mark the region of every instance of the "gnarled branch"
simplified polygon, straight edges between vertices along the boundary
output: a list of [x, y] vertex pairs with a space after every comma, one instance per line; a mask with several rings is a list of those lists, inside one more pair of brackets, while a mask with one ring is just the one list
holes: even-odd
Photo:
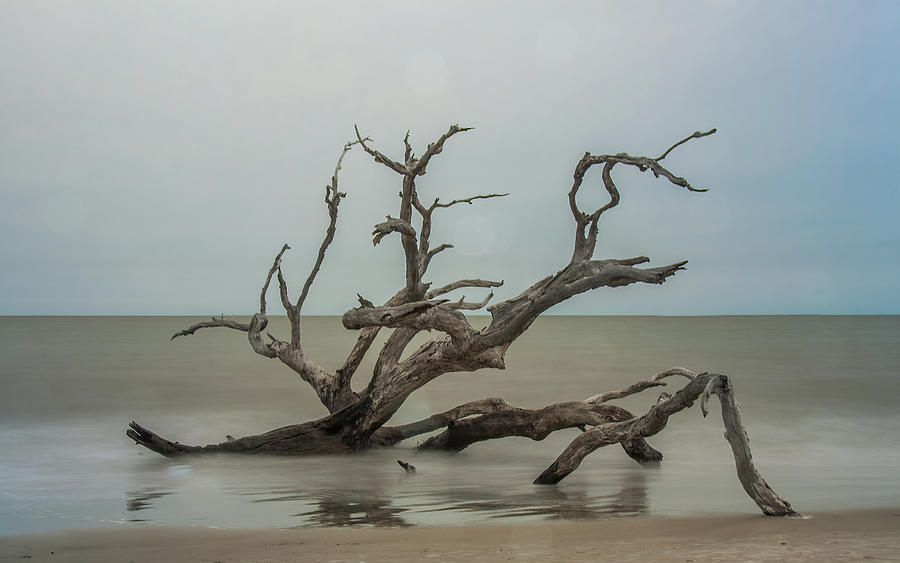
[[474, 128], [469, 127], [459, 127], [458, 124], [454, 124], [436, 141], [428, 145], [426, 150], [410, 169], [410, 173], [414, 175], [424, 175], [428, 164], [433, 156], [442, 153], [443, 146], [447, 139], [458, 133], [468, 131]]
[[280, 266], [283, 254], [291, 248], [288, 244], [284, 244], [282, 248], [275, 257], [273, 264], [268, 273], [260, 294], [260, 315], [266, 315], [266, 296], [271, 279], [275, 272], [280, 270]]
[[666, 382], [660, 381], [664, 378], [675, 375], [680, 375], [689, 379], [693, 379], [695, 375], [692, 371], [685, 368], [675, 367], [657, 373], [654, 377], [639, 381], [623, 389], [601, 393], [584, 400], [587, 403], [600, 404], [612, 400], [623, 398], [640, 392], [648, 388], [661, 386], [665, 386]]
[[486, 306], [489, 301], [493, 298], [494, 294], [491, 292], [480, 302], [465, 302], [465, 296], [461, 297], [457, 302], [446, 303], [445, 307], [460, 310], [477, 310]]
[[[672, 150], [692, 139], [704, 137], [716, 133], [716, 128], [706, 132], [697, 132], [674, 144], [657, 159], [640, 156], [632, 156], [626, 153], [619, 153], [615, 155], [592, 155], [587, 151], [576, 166], [573, 175], [573, 184], [568, 195], [570, 208], [576, 223], [575, 248], [570, 262], [589, 260], [593, 255], [598, 232], [598, 220], [604, 212], [618, 205], [620, 201], [620, 194], [611, 176], [612, 168], [617, 164], [636, 166], [641, 172], [649, 170], [658, 178], [662, 176], [675, 185], [697, 192], [702, 192], [708, 190], [695, 188], [685, 179], [675, 175], [658, 162], [665, 158]], [[601, 176], [603, 184], [610, 196], [611, 201], [589, 214], [581, 211], [577, 205], [576, 196], [584, 180], [584, 176], [591, 167], [598, 164], [603, 164]]]
[[429, 291], [425, 294], [427, 299], [432, 299], [439, 296], [461, 288], [470, 287], [486, 288], [499, 287], [503, 285], [504, 281], [496, 281], [477, 279], [462, 279]]
[[333, 240], [335, 233], [339, 204], [346, 194], [338, 190], [338, 177], [344, 156], [350, 151], [353, 146], [362, 141], [353, 141], [345, 144], [336, 164], [332, 178], [331, 184], [325, 186], [325, 195], [324, 200], [328, 208], [330, 220], [324, 239], [320, 246], [315, 263], [303, 287], [295, 307], [299, 314], [306, 299], [311, 286], [322, 264], [327, 249]]
[[753, 466], [746, 434], [740, 420], [727, 377], [723, 375], [703, 373], [695, 377], [683, 388], [674, 395], [657, 403], [643, 416], [629, 420], [598, 425], [575, 438], [553, 463], [535, 480], [535, 484], [556, 484], [578, 467], [585, 457], [600, 447], [639, 437], [647, 437], [656, 434], [666, 426], [669, 417], [691, 406], [702, 394], [715, 393], [720, 397], [726, 429], [726, 438], [732, 445], [739, 477], [746, 491], [766, 515], [793, 516], [797, 515], [789, 503], [777, 495], [761, 477]]

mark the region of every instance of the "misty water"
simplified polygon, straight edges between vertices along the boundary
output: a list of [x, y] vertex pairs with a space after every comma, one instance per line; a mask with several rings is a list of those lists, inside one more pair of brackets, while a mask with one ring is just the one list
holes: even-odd
[[[392, 449], [352, 456], [283, 457], [223, 455], [169, 460], [135, 445], [123, 433], [132, 419], [168, 438], [190, 444], [213, 443], [319, 417], [325, 413], [311, 389], [284, 366], [252, 353], [242, 332], [216, 328], [170, 342], [169, 335], [197, 320], [185, 317], [0, 317], [0, 535], [102, 526], [177, 525], [243, 528], [313, 526], [399, 526], [518, 522], [551, 519], [586, 519], [622, 516], [758, 512], [739, 485], [715, 400], [707, 420], [696, 406], [672, 417], [666, 430], [649, 441], [666, 456], [659, 467], [641, 467], [615, 446], [596, 451], [559, 486], [535, 486], [530, 483], [580, 431], [559, 431], [540, 443], [516, 437], [477, 444], [457, 455], [415, 453], [416, 437]], [[788, 317], [544, 317], [507, 354], [507, 369], [445, 375], [412, 395], [392, 423], [409, 422], [471, 400], [499, 395], [517, 406], [538, 407], [619, 388], [674, 365], [731, 375], [758, 468], [773, 488], [802, 512], [900, 505], [900, 316]], [[329, 370], [338, 367], [355, 339], [335, 317], [305, 318], [304, 349]], [[659, 387], [616, 403], [641, 413], [655, 402]], [[275, 318], [270, 330], [282, 336], [288, 333], [285, 320]], [[354, 387], [363, 387], [371, 359], [359, 370]], [[419, 471], [407, 476], [395, 460], [412, 462]], [[666, 391], [679, 388], [684, 381], [672, 378]]]

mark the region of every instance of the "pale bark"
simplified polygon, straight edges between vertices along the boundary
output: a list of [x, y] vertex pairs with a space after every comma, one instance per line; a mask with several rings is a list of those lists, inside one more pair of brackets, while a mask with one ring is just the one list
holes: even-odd
[[[460, 289], [490, 290], [504, 283], [470, 277], [435, 287], [426, 278], [432, 259], [454, 245], [446, 243], [430, 248], [435, 210], [505, 197], [508, 193], [489, 193], [423, 205], [416, 184], [451, 137], [471, 129], [453, 125], [417, 158], [406, 133], [403, 160], [395, 160], [374, 148], [373, 141], [356, 131], [356, 139], [345, 145], [324, 196], [330, 220], [313, 266], [296, 301], [291, 301], [280, 263], [289, 246], [285, 244], [275, 258], [260, 293], [260, 309], [247, 324], [217, 316], [179, 331], [173, 337], [192, 335], [202, 328], [224, 327], [246, 332], [252, 349], [260, 355], [281, 361], [312, 387], [329, 413], [320, 419], [207, 446], [189, 446], [166, 440], [134, 422], [126, 433], [139, 444], [167, 456], [216, 451], [283, 454], [338, 453], [393, 445], [404, 439], [443, 428], [443, 432], [426, 440], [419, 448], [457, 451], [475, 442], [507, 436], [525, 436], [539, 441], [556, 430], [575, 427], [585, 430], [537, 481], [557, 482], [574, 469], [587, 454], [608, 443], [620, 443], [629, 455], [640, 462], [657, 461], [663, 456], [643, 440], [662, 429], [670, 415], [692, 404], [707, 382], [720, 381], [706, 389], [722, 399], [726, 425], [745, 488], [767, 514], [788, 514], [752, 466], [746, 437], [724, 376], [697, 376], [683, 368], [674, 368], [620, 390], [602, 393], [581, 401], [554, 404], [542, 409], [520, 409], [494, 398], [470, 403], [414, 423], [393, 427], [385, 426], [410, 394], [445, 373], [505, 367], [505, 351], [544, 311], [576, 295], [602, 287], [617, 287], [638, 283], [661, 284], [686, 266], [682, 259], [666, 266], [642, 267], [650, 258], [594, 259], [600, 216], [620, 203], [622, 197], [611, 175], [615, 166], [632, 166], [690, 191], [702, 191], [660, 164], [675, 148], [716, 131], [697, 132], [677, 142], [658, 157], [585, 154], [576, 165], [568, 198], [575, 225], [573, 254], [563, 268], [535, 282], [518, 295], [489, 307], [491, 323], [477, 331], [460, 311], [485, 308], [494, 292], [467, 302], [466, 297], [445, 297]], [[400, 178], [400, 212], [375, 225], [372, 234], [375, 246], [396, 232], [403, 253], [404, 283], [381, 307], [360, 296], [360, 306], [346, 312], [341, 319], [345, 328], [361, 331], [345, 362], [332, 372], [315, 362], [302, 348], [301, 311], [335, 235], [340, 204], [346, 194], [338, 190], [338, 177], [344, 157], [354, 144]], [[686, 387], [639, 417], [605, 402], [665, 384], [661, 379], [678, 374], [691, 380]], [[291, 325], [291, 338], [285, 342], [266, 332], [266, 295], [273, 277], [278, 281], [279, 298]], [[579, 208], [577, 198], [589, 168], [602, 164], [601, 181], [611, 200], [589, 214]], [[356, 393], [350, 383], [381, 330], [392, 330], [381, 350], [364, 391]], [[421, 331], [437, 331], [437, 335], [406, 356], [406, 349]]]

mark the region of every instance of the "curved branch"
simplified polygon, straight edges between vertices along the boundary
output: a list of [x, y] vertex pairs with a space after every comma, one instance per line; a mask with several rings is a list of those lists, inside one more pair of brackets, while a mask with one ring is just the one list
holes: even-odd
[[685, 261], [662, 267], [643, 269], [632, 266], [646, 261], [645, 256], [633, 259], [585, 261], [570, 264], [556, 274], [540, 280], [517, 296], [489, 307], [493, 321], [479, 336], [480, 346], [487, 347], [507, 345], [521, 335], [541, 313], [553, 306], [577, 294], [601, 287], [617, 287], [638, 283], [660, 284], [680, 270], [684, 269]]
[[172, 335], [170, 341], [181, 336], [193, 335], [198, 330], [203, 328], [224, 327], [247, 332], [250, 328], [249, 324], [231, 320], [223, 317], [211, 317], [210, 321], [202, 321], [191, 326], [186, 329], [179, 331]]
[[272, 277], [276, 271], [280, 269], [281, 260], [284, 253], [291, 248], [285, 243], [282, 248], [275, 257], [273, 264], [268, 273], [260, 295], [260, 315], [266, 315], [266, 294]]
[[465, 302], [465, 296], [461, 297], [457, 302], [446, 303], [445, 307], [460, 310], [477, 310], [486, 306], [489, 301], [493, 298], [494, 294], [491, 292], [480, 302]]
[[626, 397], [652, 387], [665, 386], [666, 382], [660, 381], [664, 378], [675, 375], [680, 375], [692, 380], [695, 376], [694, 372], [685, 368], [675, 367], [657, 373], [652, 377], [635, 383], [621, 390], [611, 391], [595, 395], [583, 401], [587, 403], [600, 404], [612, 400]]
[[739, 476], [746, 491], [766, 515], [791, 516], [797, 515], [788, 502], [780, 498], [759, 475], [753, 466], [748, 443], [731, 392], [727, 377], [723, 375], [703, 373], [697, 376], [674, 395], [659, 402], [644, 415], [630, 420], [599, 425], [575, 438], [553, 463], [535, 480], [534, 484], [556, 484], [577, 468], [586, 456], [601, 447], [629, 439], [652, 436], [665, 428], [669, 417], [691, 406], [702, 394], [711, 392], [719, 395], [723, 410], [723, 419], [726, 425], [726, 437], [732, 445]]
[[429, 299], [445, 294], [460, 288], [468, 287], [489, 288], [503, 286], [504, 280], [498, 282], [496, 281], [477, 279], [462, 279], [440, 287], [426, 293], [426, 298]]
[[411, 423], [386, 429], [390, 431], [395, 443], [414, 436], [423, 434], [456, 424], [459, 420], [470, 416], [487, 414], [516, 409], [501, 398], [489, 398], [463, 404], [441, 413], [435, 414], [425, 419]]
[[315, 263], [303, 287], [295, 307], [298, 313], [304, 304], [311, 286], [322, 264], [327, 249], [335, 237], [338, 208], [341, 201], [347, 194], [338, 191], [338, 176], [344, 156], [356, 144], [361, 142], [360, 140], [346, 143], [339, 157], [333, 173], [331, 184], [325, 186], [325, 195], [324, 200], [328, 208], [330, 220], [324, 239], [320, 246]]
[[428, 164], [433, 156], [442, 153], [443, 146], [447, 139], [458, 133], [468, 131], [474, 128], [469, 127], [459, 127], [458, 124], [453, 124], [438, 140], [433, 143], [429, 144], [426, 150], [423, 154], [409, 171], [412, 175], [424, 175]]
[[358, 127], [354, 125], [357, 141], [368, 154], [373, 157], [376, 162], [383, 164], [389, 168], [402, 175], [407, 175], [411, 173], [407, 168], [399, 163], [394, 161], [380, 152], [370, 147], [366, 143], [366, 141], [372, 141], [369, 137], [361, 138]]
[[[575, 246], [571, 262], [587, 260], [592, 257], [596, 243], [599, 217], [606, 211], [618, 205], [620, 201], [620, 194], [611, 176], [613, 165], [620, 164], [637, 167], [642, 172], [649, 170], [658, 178], [662, 176], [673, 184], [695, 192], [703, 192], [707, 189], [694, 188], [686, 179], [675, 175], [658, 162], [665, 158], [672, 150], [692, 139], [704, 137], [716, 133], [716, 128], [706, 132], [697, 132], [676, 143], [656, 159], [642, 156], [632, 156], [626, 153], [619, 153], [615, 155], [592, 155], [587, 151], [576, 165], [573, 175], [573, 184], [568, 195], [570, 209], [576, 222]], [[584, 180], [584, 176], [591, 167], [598, 164], [603, 164], [602, 177], [603, 184], [610, 196], [610, 202], [589, 214], [579, 210], [576, 198], [577, 194]]]
[[[594, 405], [581, 402], [568, 402], [550, 405], [541, 409], [527, 409], [512, 407], [504, 403], [504, 407], [491, 410], [480, 416], [459, 420], [453, 420], [441, 434], [430, 438], [418, 446], [419, 450], [438, 450], [458, 452], [472, 444], [482, 441], [513, 436], [527, 437], [539, 442], [555, 431], [567, 428], [580, 428], [618, 421], [626, 421], [635, 418], [628, 410], [612, 405]], [[629, 456], [642, 463], [662, 460], [662, 455], [638, 437], [636, 440], [623, 440], [623, 447]]]
[[387, 221], [377, 224], [372, 232], [373, 237], [373, 246], [377, 245], [384, 237], [393, 232], [397, 232], [405, 236], [415, 237], [415, 230], [408, 222], [401, 219], [386, 216]]
[[717, 132], [717, 128], [712, 128], [711, 130], [704, 132], [697, 131], [685, 138], [675, 143], [660, 156], [654, 160], [660, 161], [666, 158], [667, 155], [676, 148], [692, 139], [699, 138], [711, 135]]

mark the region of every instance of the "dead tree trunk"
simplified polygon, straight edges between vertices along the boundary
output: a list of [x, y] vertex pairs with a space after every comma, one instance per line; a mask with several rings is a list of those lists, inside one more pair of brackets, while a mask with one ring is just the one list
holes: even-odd
[[[436, 211], [456, 205], [507, 196], [498, 192], [445, 202], [436, 199], [427, 206], [421, 199], [416, 185], [432, 158], [441, 153], [447, 140], [470, 129], [453, 126], [416, 158], [406, 135], [403, 161], [395, 161], [377, 150], [356, 131], [356, 139], [345, 145], [324, 196], [330, 220], [313, 267], [296, 300], [292, 301], [280, 266], [288, 244], [279, 250], [261, 288], [259, 312], [246, 324], [217, 316], [178, 332], [172, 338], [190, 335], [203, 328], [223, 327], [245, 332], [252, 349], [260, 355], [281, 361], [312, 387], [329, 413], [320, 419], [212, 445], [190, 446], [167, 440], [132, 421], [126, 434], [137, 443], [166, 456], [220, 452], [287, 454], [291, 455], [352, 452], [371, 447], [391, 446], [402, 440], [444, 428], [443, 432], [426, 440], [418, 448], [458, 451], [477, 441], [523, 435], [539, 441], [558, 429], [577, 427], [585, 430], [535, 482], [556, 483], [574, 470], [585, 456], [605, 444], [620, 443], [628, 455], [642, 463], [661, 461], [662, 455], [643, 440], [663, 429], [670, 415], [691, 405], [698, 396], [716, 392], [722, 402], [724, 419], [743, 486], [766, 514], [794, 515], [790, 505], [775, 495], [753, 467], [747, 440], [726, 378], [674, 368], [622, 390], [603, 393], [582, 401], [559, 403], [535, 410], [516, 408], [497, 398], [471, 402], [415, 423], [393, 427], [385, 426], [410, 394], [445, 373], [504, 367], [506, 349], [547, 309], [578, 294], [601, 287], [615, 287], [637, 283], [660, 284], [685, 266], [686, 260], [659, 267], [639, 268], [649, 257], [593, 260], [600, 216], [620, 203], [620, 193], [610, 174], [616, 165], [634, 167], [690, 191], [701, 192], [660, 164], [673, 149], [691, 140], [711, 135], [715, 130], [692, 133], [655, 158], [625, 154], [595, 155], [586, 152], [576, 165], [568, 200], [575, 223], [574, 246], [570, 261], [560, 270], [534, 283], [517, 296], [487, 308], [492, 316], [490, 326], [478, 331], [460, 311], [485, 308], [493, 293], [476, 303], [446, 296], [459, 289], [500, 287], [503, 281], [461, 279], [433, 289], [425, 274], [434, 256], [453, 247], [446, 243], [431, 247], [432, 222]], [[318, 365], [302, 348], [301, 311], [335, 233], [339, 206], [346, 194], [338, 190], [338, 176], [344, 156], [357, 144], [376, 161], [400, 176], [400, 212], [373, 227], [373, 244], [396, 232], [404, 255], [404, 286], [379, 307], [359, 295], [359, 306], [343, 314], [343, 326], [360, 333], [344, 364], [332, 372]], [[641, 417], [605, 402], [664, 384], [663, 377], [682, 374], [691, 381], [674, 396], [663, 399]], [[610, 202], [588, 214], [580, 209], [576, 198], [590, 167], [602, 164], [601, 179]], [[291, 326], [291, 338], [283, 340], [263, 331], [267, 328], [267, 293], [273, 277], [277, 279], [280, 300]], [[366, 388], [359, 394], [349, 384], [381, 329], [393, 329], [380, 352]], [[438, 331], [438, 335], [402, 360], [405, 349], [420, 331]]]

